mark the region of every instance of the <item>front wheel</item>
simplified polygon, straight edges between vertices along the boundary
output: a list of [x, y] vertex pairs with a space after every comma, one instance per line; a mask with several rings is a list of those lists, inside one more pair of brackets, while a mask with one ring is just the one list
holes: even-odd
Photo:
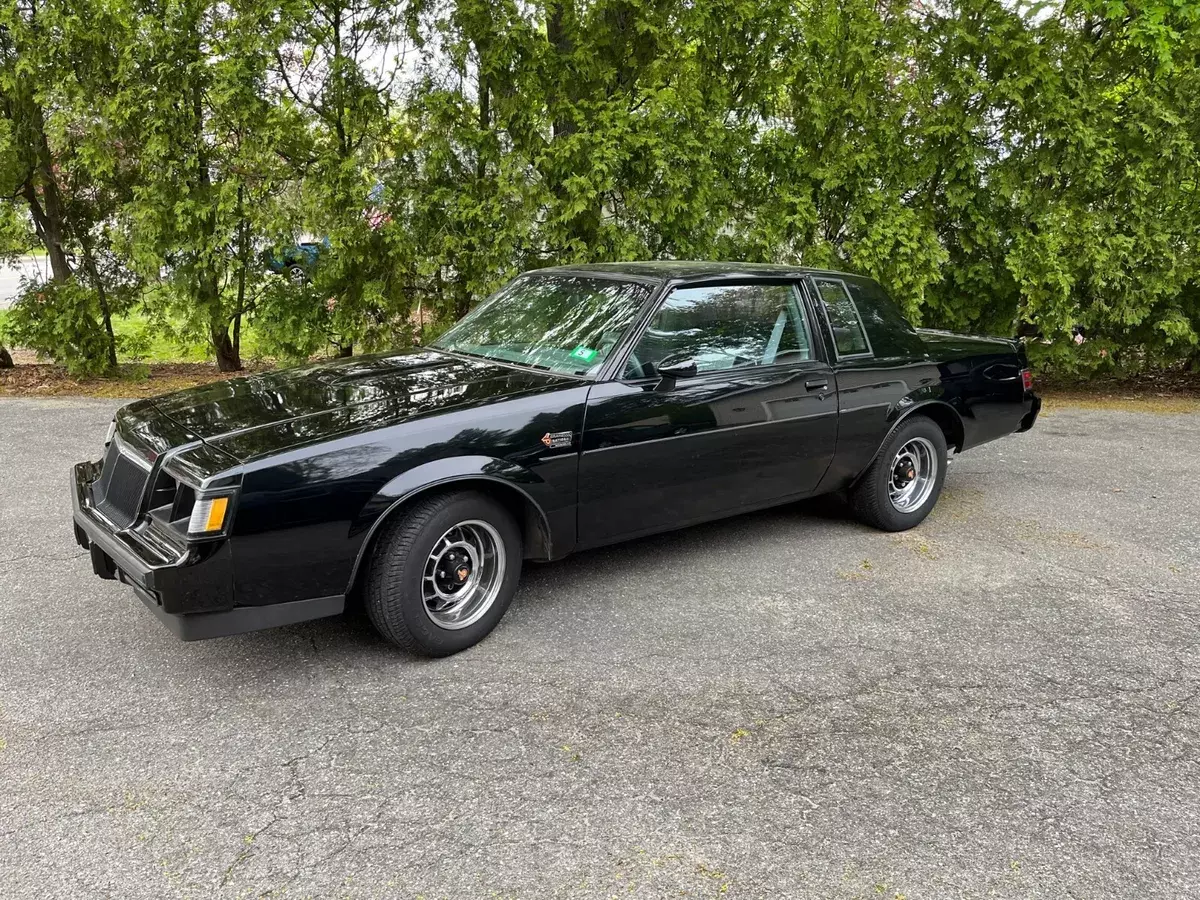
[[938, 498], [945, 478], [947, 454], [946, 440], [939, 426], [924, 416], [917, 415], [902, 424], [888, 439], [874, 461], [850, 491], [850, 501], [855, 514], [860, 521], [886, 531], [902, 531], [916, 526], [930, 513]]
[[409, 651], [429, 656], [447, 656], [478, 643], [496, 626], [513, 598], [519, 578], [523, 551], [521, 531], [508, 511], [493, 499], [476, 491], [439, 494], [421, 501], [384, 526], [373, 551], [364, 594], [365, 609], [375, 628], [385, 639]]

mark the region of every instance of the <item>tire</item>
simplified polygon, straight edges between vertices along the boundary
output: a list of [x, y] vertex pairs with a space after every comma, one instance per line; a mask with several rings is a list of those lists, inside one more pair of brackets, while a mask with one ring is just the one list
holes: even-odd
[[[451, 655], [476, 644], [492, 631], [507, 610], [519, 581], [523, 552], [522, 532], [510, 513], [501, 505], [481, 492], [467, 491], [433, 495], [420, 501], [384, 525], [372, 551], [363, 594], [364, 606], [373, 626], [384, 639], [412, 653], [435, 657]], [[490, 541], [495, 550], [489, 560], [487, 549]], [[440, 554], [440, 562], [432, 566], [436, 554]]]
[[288, 265], [286, 271], [288, 279], [294, 284], [303, 284], [309, 281], [308, 275], [306, 269], [298, 263], [293, 263]]
[[[850, 490], [849, 496], [851, 507], [859, 521], [885, 531], [895, 532], [913, 528], [927, 516], [936, 503], [943, 485], [946, 471], [947, 451], [946, 439], [939, 426], [927, 417], [914, 415], [902, 423], [885, 442], [875, 459]], [[901, 487], [897, 502], [893, 502], [893, 488]], [[907, 463], [909, 468], [901, 471], [898, 467]]]

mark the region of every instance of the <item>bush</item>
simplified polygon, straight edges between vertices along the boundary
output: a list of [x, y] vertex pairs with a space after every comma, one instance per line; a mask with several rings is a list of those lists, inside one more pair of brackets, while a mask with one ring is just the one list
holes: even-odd
[[108, 337], [101, 323], [99, 304], [95, 292], [72, 278], [64, 282], [54, 281], [41, 284], [27, 283], [10, 310], [5, 322], [6, 339], [16, 345], [26, 347], [65, 366], [69, 373], [75, 376], [95, 375], [108, 370]]

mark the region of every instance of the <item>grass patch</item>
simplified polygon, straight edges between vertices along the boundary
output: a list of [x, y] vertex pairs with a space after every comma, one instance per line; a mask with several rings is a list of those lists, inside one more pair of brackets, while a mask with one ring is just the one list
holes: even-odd
[[1075, 408], [1168, 414], [1193, 413], [1200, 412], [1200, 397], [1184, 395], [1122, 393], [1091, 393], [1052, 389], [1042, 393], [1045, 412], [1052, 412], [1060, 409]]
[[[163, 363], [204, 362], [213, 359], [212, 349], [207, 339], [189, 334], [182, 319], [151, 317], [139, 308], [127, 314], [113, 317], [113, 329], [117, 342], [118, 363]], [[252, 321], [243, 321], [240, 338], [242, 359], [258, 363], [266, 358], [260, 335]], [[0, 334], [4, 334], [6, 321], [10, 313], [8, 309], [0, 309]]]
[[[118, 361], [156, 363], [198, 362], [212, 359], [212, 349], [207, 339], [188, 334], [182, 320], [174, 318], [163, 319], [150, 317], [140, 310], [134, 310], [128, 315], [113, 318], [113, 329], [118, 341]], [[240, 339], [243, 360], [261, 360], [265, 355], [262, 349], [260, 337], [252, 322], [243, 320]]]

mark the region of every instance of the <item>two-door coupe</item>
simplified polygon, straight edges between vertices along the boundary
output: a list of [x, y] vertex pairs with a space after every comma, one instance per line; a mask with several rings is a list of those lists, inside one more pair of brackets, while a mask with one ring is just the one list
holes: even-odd
[[548, 268], [517, 277], [427, 348], [347, 359], [226, 381], [127, 405], [115, 417], [102, 461], [77, 464], [72, 479], [75, 533], [100, 577], [120, 579], [182, 639], [227, 635], [337, 614], [357, 595], [382, 636], [412, 651], [441, 656], [472, 646], [493, 629], [514, 596], [523, 559], [555, 560], [575, 551], [835, 491], [844, 492], [860, 520], [889, 531], [914, 527], [931, 511], [945, 478], [947, 455], [1032, 426], [1040, 408], [1019, 342], [913, 329], [874, 280], [836, 272], [750, 264], [655, 262]]

